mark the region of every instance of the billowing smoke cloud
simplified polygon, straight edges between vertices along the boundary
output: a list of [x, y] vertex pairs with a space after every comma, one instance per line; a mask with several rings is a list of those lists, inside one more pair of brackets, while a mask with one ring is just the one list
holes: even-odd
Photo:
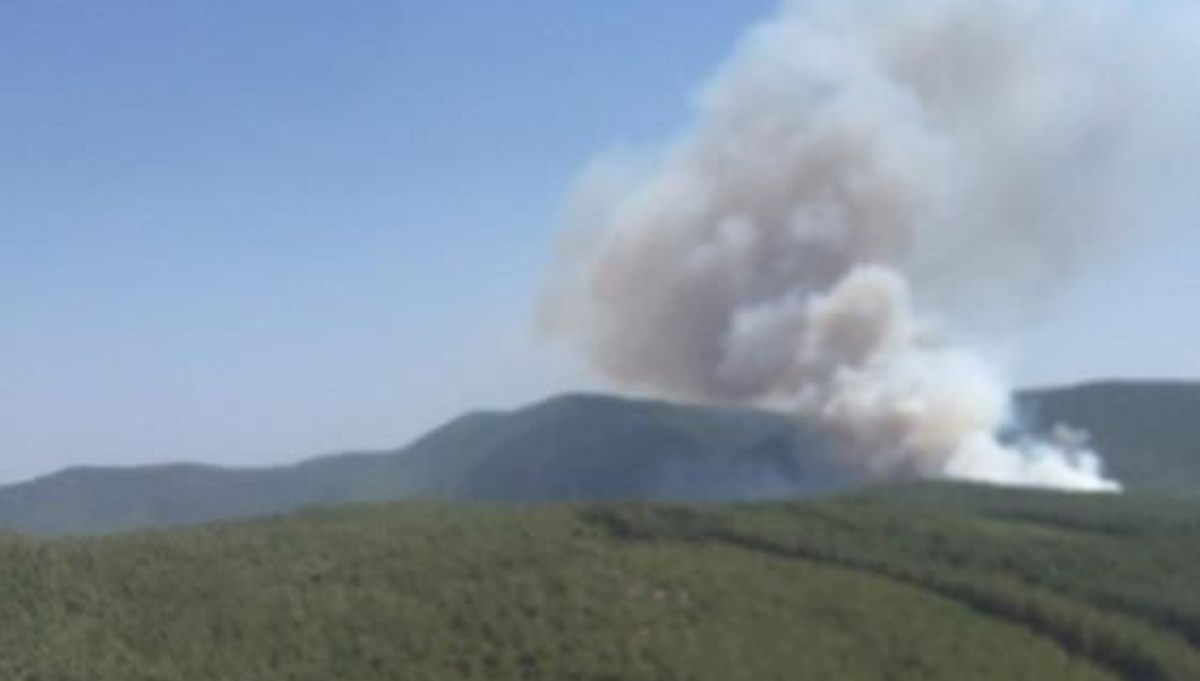
[[1010, 393], [1002, 373], [966, 332], [1015, 322], [1079, 268], [1144, 226], [1148, 203], [1163, 197], [1164, 170], [1197, 108], [1173, 75], [1196, 61], [1195, 7], [1185, 4], [1134, 7], [1114, 0], [843, 0], [791, 4], [747, 36], [734, 57], [702, 92], [696, 124], [662, 155], [638, 162], [601, 158], [580, 182], [569, 213], [569, 244], [546, 298], [550, 328], [575, 340], [593, 366], [623, 385], [671, 396], [783, 406], [845, 439], [854, 466], [867, 477], [948, 476], [1004, 483], [1095, 490], [1117, 489], [1078, 438], [998, 438], [1011, 425]]

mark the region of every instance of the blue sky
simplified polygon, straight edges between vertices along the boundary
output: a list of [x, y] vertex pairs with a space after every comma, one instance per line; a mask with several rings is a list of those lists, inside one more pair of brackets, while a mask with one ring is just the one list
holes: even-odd
[[[582, 164], [607, 147], [661, 142], [687, 122], [694, 91], [730, 51], [743, 27], [771, 12], [771, 1], [558, 2], [527, 0], [499, 3], [449, 1], [61, 2], [17, 0], [0, 4], [0, 297], [0, 482], [80, 463], [127, 464], [187, 458], [231, 464], [264, 464], [327, 451], [395, 445], [468, 408], [511, 405], [588, 382], [579, 369], [532, 338], [532, 305], [552, 252], [561, 202]], [[1019, 376], [1028, 384], [1113, 376], [1200, 377], [1199, 228], [1152, 243], [1072, 290], [1031, 334]]]

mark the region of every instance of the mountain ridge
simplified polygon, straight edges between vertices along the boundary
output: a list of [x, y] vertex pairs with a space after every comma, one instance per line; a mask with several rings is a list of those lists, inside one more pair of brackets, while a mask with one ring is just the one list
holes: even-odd
[[[397, 449], [323, 455], [271, 467], [226, 467], [195, 463], [168, 463], [134, 467], [78, 466], [0, 488], [0, 530], [40, 534], [89, 534], [284, 513], [304, 507], [363, 502], [419, 500], [509, 502], [657, 500], [686, 501], [780, 497], [846, 487], [852, 478], [838, 463], [828, 440], [814, 429], [783, 414], [749, 408], [688, 404], [594, 393], [566, 393], [509, 411], [468, 411]], [[1060, 422], [1088, 430], [1114, 476], [1135, 489], [1200, 489], [1200, 383], [1177, 381], [1105, 381], [1023, 392], [1018, 401], [1033, 430], [1048, 430]]]

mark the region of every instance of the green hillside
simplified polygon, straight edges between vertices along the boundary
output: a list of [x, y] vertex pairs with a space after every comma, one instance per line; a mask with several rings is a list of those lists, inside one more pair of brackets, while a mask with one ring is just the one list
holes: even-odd
[[1192, 501], [1113, 496], [1087, 497], [920, 485], [876, 490], [824, 501], [730, 505], [370, 506], [311, 511], [283, 518], [109, 537], [64, 539], [0, 538], [0, 678], [20, 680], [252, 679], [713, 680], [889, 679], [894, 681], [1200, 679], [1200, 602], [1191, 586], [1200, 576], [1200, 511]]
[[[42, 534], [94, 533], [282, 513], [308, 506], [370, 501], [423, 500], [487, 501], [722, 500], [780, 497], [843, 488], [848, 478], [835, 464], [828, 441], [780, 414], [749, 410], [685, 405], [572, 394], [513, 411], [471, 414], [452, 421], [401, 450], [320, 457], [289, 466], [249, 470], [180, 465], [125, 469], [79, 468], [0, 489], [0, 528]], [[1113, 383], [1024, 394], [1021, 409], [1036, 428], [1046, 430], [1061, 422], [1090, 431], [1110, 470], [1131, 489], [1200, 490], [1200, 384]]]

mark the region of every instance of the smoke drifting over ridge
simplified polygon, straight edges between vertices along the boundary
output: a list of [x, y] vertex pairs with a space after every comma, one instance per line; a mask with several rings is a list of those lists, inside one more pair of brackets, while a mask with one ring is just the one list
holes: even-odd
[[1102, 473], [1100, 459], [1074, 438], [1000, 440], [996, 433], [1012, 425], [1010, 390], [997, 364], [968, 340], [975, 322], [1019, 319], [1022, 308], [1060, 288], [1071, 274], [1136, 230], [1148, 202], [1160, 197], [1168, 160], [1197, 110], [1190, 94], [1172, 88], [1172, 63], [1197, 63], [1197, 12], [1188, 3], [1139, 8], [1114, 0], [850, 0], [787, 4], [776, 18], [756, 28], [702, 93], [695, 125], [657, 159], [639, 164], [602, 157], [581, 179], [568, 214], [568, 247], [546, 295], [546, 320], [552, 331], [574, 340], [594, 367], [622, 385], [670, 396], [782, 406], [840, 436], [854, 467], [867, 477], [946, 476], [1003, 483], [1094, 490], [1117, 489]]

